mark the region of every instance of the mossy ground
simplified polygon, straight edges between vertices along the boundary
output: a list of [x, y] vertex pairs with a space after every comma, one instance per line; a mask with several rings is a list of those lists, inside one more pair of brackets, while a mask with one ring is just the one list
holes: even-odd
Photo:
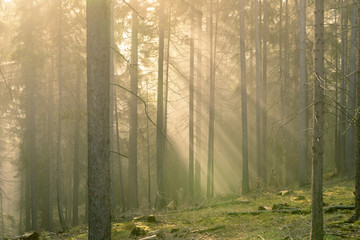
[[[155, 213], [156, 222], [149, 221], [144, 218], [133, 220], [113, 221], [113, 239], [139, 239], [156, 234], [158, 239], [261, 239], [308, 239], [310, 230], [310, 207], [311, 203], [310, 186], [304, 188], [294, 189], [286, 196], [277, 195], [277, 191], [269, 192], [256, 191], [244, 196], [234, 196], [218, 197], [195, 208]], [[353, 215], [351, 210], [339, 210], [330, 214], [324, 214], [325, 230], [326, 234], [325, 239], [331, 240], [340, 239], [360, 239], [360, 221], [351, 224], [344, 222]], [[324, 205], [353, 205], [354, 198], [353, 194], [354, 188], [354, 182], [333, 180], [325, 182], [324, 191]], [[292, 208], [299, 208], [306, 213], [300, 214], [287, 214], [270, 211], [266, 211], [256, 215], [248, 214], [244, 215], [228, 214], [242, 212], [257, 211], [260, 206], [270, 208], [275, 204], [284, 204]], [[87, 239], [87, 227], [78, 227], [68, 232], [54, 236], [44, 236], [43, 239]], [[145, 230], [146, 236], [130, 236], [131, 232], [136, 226]]]

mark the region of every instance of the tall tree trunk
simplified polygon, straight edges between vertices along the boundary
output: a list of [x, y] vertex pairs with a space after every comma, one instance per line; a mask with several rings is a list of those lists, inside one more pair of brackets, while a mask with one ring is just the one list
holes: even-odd
[[66, 229], [66, 225], [63, 213], [62, 207], [62, 203], [61, 176], [61, 150], [62, 128], [62, 91], [63, 87], [62, 66], [62, 42], [63, 44], [62, 35], [62, 0], [57, 0], [59, 1], [58, 10], [58, 15], [59, 13], [58, 20], [58, 58], [58, 86], [59, 90], [58, 95], [58, 125], [57, 148], [57, 204], [60, 224], [63, 229]]
[[[340, 149], [341, 169], [339, 169], [339, 173], [344, 177], [347, 173], [347, 169], [345, 165], [346, 161], [346, 141], [347, 143], [346, 134], [347, 129], [346, 122], [347, 118], [346, 101], [346, 84], [348, 71], [347, 69], [348, 43], [348, 32], [347, 8], [343, 6], [342, 13], [342, 28], [341, 30], [342, 34], [341, 38], [342, 46], [341, 69], [342, 73], [342, 78], [340, 86], [340, 98], [341, 106], [339, 119], [340, 123]], [[344, 1], [345, 6], [347, 6], [348, 0]]]
[[[119, 165], [119, 173], [120, 193], [120, 197], [122, 212], [125, 212], [125, 197], [124, 192], [123, 175], [121, 157], [118, 153], [117, 158]], [[116, 94], [116, 90], [114, 90], [115, 111], [115, 117], [116, 135], [116, 140], [117, 148], [116, 150], [119, 154], [120, 152], [120, 138], [119, 129], [118, 110], [117, 99]]]
[[54, 125], [53, 121], [54, 121], [53, 117], [54, 103], [54, 80], [55, 76], [54, 61], [52, 56], [51, 61], [51, 77], [49, 78], [48, 87], [48, 117], [49, 137], [48, 142], [49, 146], [49, 231], [52, 232], [53, 230], [53, 174], [54, 152]]
[[[336, 175], [340, 174], [341, 165], [340, 140], [341, 136], [340, 129], [339, 112], [339, 108], [340, 104], [339, 103], [339, 83], [338, 54], [338, 38], [334, 39], [334, 45], [336, 53], [335, 54], [335, 99], [336, 103], [335, 114], [335, 135], [334, 133], [335, 139], [335, 157]], [[335, 21], [334, 19], [335, 27], [335, 36], [338, 36], [338, 19], [337, 10], [335, 10]]]
[[[283, 106], [284, 115], [283, 113], [284, 120], [284, 124], [283, 126], [285, 133], [285, 135], [283, 139], [284, 143], [284, 149], [286, 149], [287, 145], [286, 146], [286, 141], [290, 139], [287, 138], [288, 127], [286, 125], [286, 120], [288, 112], [288, 108], [286, 102], [288, 96], [285, 93], [288, 89], [289, 84], [286, 84], [289, 82], [290, 74], [290, 69], [289, 64], [290, 60], [289, 55], [290, 55], [289, 40], [289, 7], [288, 0], [286, 0], [285, 3], [285, 22], [284, 37], [284, 50], [285, 54], [284, 59], [284, 66], [283, 70], [284, 72], [283, 85], [284, 89], [284, 95], [282, 100], [284, 105]], [[286, 150], [283, 152], [285, 153], [284, 157], [283, 168], [284, 172], [283, 179], [284, 177], [283, 182], [287, 185], [289, 184], [290, 180], [291, 173], [290, 169], [292, 163], [288, 157], [287, 158]]]
[[[150, 143], [149, 124], [149, 119], [146, 119], [146, 129], [147, 149], [147, 167], [148, 187], [147, 185], [148, 191], [148, 208], [150, 209], [152, 208], [151, 204], [151, 164], [150, 159], [151, 161], [150, 154]], [[149, 88], [148, 83], [149, 81], [147, 79], [146, 84], [146, 97], [148, 103], [149, 101]]]
[[73, 226], [77, 226], [79, 224], [78, 219], [78, 208], [79, 202], [78, 204], [79, 184], [79, 164], [80, 158], [79, 160], [79, 156], [80, 128], [80, 120], [81, 118], [79, 113], [81, 112], [81, 99], [80, 95], [81, 83], [81, 72], [80, 67], [77, 71], [76, 92], [76, 109], [77, 115], [75, 120], [74, 139], [74, 167], [73, 194], [73, 202], [72, 200], [73, 208], [73, 218], [72, 220]]
[[300, 95], [300, 101], [299, 108], [300, 114], [299, 118], [300, 122], [300, 153], [299, 176], [299, 185], [303, 186], [307, 184], [307, 113], [306, 109], [307, 105], [307, 93], [306, 89], [307, 79], [306, 54], [306, 0], [300, 0], [300, 60], [299, 64], [300, 76], [300, 85], [299, 89]]
[[[197, 64], [197, 77], [196, 92], [197, 96], [196, 107], [196, 149], [195, 170], [195, 192], [197, 197], [201, 196], [201, 170], [202, 148], [201, 140], [202, 138], [202, 83], [203, 79], [202, 72], [202, 19], [203, 15], [201, 11], [197, 14], [198, 18], [197, 27], [197, 58], [196, 56], [197, 61], [196, 66]], [[201, 5], [200, 8], [201, 10]]]
[[[360, 216], [360, 116], [358, 110], [359, 112], [360, 106], [360, 70], [359, 72], [360, 66], [360, 32], [358, 29], [357, 34], [357, 64], [358, 64], [357, 68], [358, 70], [356, 76], [357, 74], [356, 89], [356, 107], [357, 111], [356, 118], [356, 147], [355, 170], [355, 208], [354, 215], [350, 218], [351, 222], [355, 222], [355, 221], [359, 220]], [[357, 4], [358, 11], [357, 16], [357, 23], [359, 27], [360, 25], [360, 0], [357, 0], [356, 4]]]
[[[129, 175], [129, 187], [131, 196], [130, 205], [132, 209], [138, 209], [138, 191], [137, 168], [137, 106], [138, 79], [138, 20], [137, 13], [133, 9], [132, 16], [132, 31], [131, 54], [131, 66], [130, 70], [131, 86], [131, 91], [132, 93], [130, 99], [130, 120], [129, 143], [129, 166], [130, 170]], [[132, 0], [133, 7], [137, 7], [137, 0]]]
[[268, 32], [267, 26], [268, 22], [267, 21], [267, 12], [268, 8], [267, 1], [263, 0], [263, 30], [263, 72], [262, 95], [262, 112], [263, 124], [262, 122], [263, 129], [262, 134], [263, 132], [262, 139], [262, 150], [261, 148], [262, 156], [262, 181], [264, 186], [268, 185], [267, 184], [267, 30]]
[[209, 56], [210, 62], [210, 89], [209, 120], [209, 124], [208, 155], [208, 159], [207, 182], [207, 197], [209, 198], [214, 196], [213, 189], [213, 175], [214, 149], [214, 102], [215, 92], [214, 79], [215, 81], [214, 74], [214, 66], [213, 61], [214, 63], [213, 40], [213, 0], [210, 0], [210, 7], [209, 12], [210, 10], [209, 29], [210, 34], [209, 36], [210, 46], [209, 44], [210, 49], [209, 54], [210, 52], [210, 58]]
[[194, 15], [194, 10], [192, 6], [190, 16], [191, 20], [190, 33], [190, 69], [189, 92], [189, 196], [192, 201], [194, 197], [194, 55], [195, 57], [194, 48], [194, 34], [195, 30]]
[[249, 177], [248, 156], [248, 137], [247, 114], [247, 98], [246, 75], [246, 60], [245, 56], [246, 52], [245, 47], [245, 26], [244, 21], [245, 9], [245, 0], [241, 0], [240, 3], [239, 20], [240, 18], [240, 53], [241, 75], [241, 94], [242, 116], [242, 193], [246, 195], [249, 191]]
[[112, 216], [114, 215], [116, 207], [115, 201], [114, 199], [115, 195], [114, 182], [115, 184], [114, 177], [114, 122], [114, 87], [111, 83], [115, 82], [114, 81], [114, 51], [115, 47], [114, 34], [114, 1], [111, 1], [110, 6], [110, 47], [110, 80], [109, 105], [109, 140], [110, 140], [109, 144], [110, 144], [109, 148], [110, 152], [109, 154], [110, 168], [111, 174], [110, 172], [111, 182], [111, 200]]
[[310, 239], [315, 240], [323, 239], [324, 234], [323, 225], [323, 196], [322, 192], [323, 184], [323, 161], [324, 139], [324, 86], [325, 82], [324, 69], [324, 0], [315, 0], [315, 24], [314, 69], [314, 81], [313, 79], [314, 88], [313, 103], [314, 101], [313, 112], [313, 138], [312, 147], [313, 151], [312, 164], [312, 214]]
[[262, 164], [261, 159], [261, 139], [260, 118], [260, 114], [261, 110], [260, 105], [260, 94], [261, 90], [260, 75], [260, 32], [259, 11], [259, 0], [256, 0], [255, 5], [256, 11], [255, 15], [256, 47], [256, 141], [257, 171], [257, 187], [260, 187], [261, 183]]
[[88, 185], [89, 207], [89, 229], [88, 240], [111, 239], [111, 199], [109, 149], [109, 115], [110, 71], [110, 0], [88, 0], [86, 12], [87, 30], [87, 88], [88, 132]]
[[164, 135], [164, 131], [163, 120], [164, 116], [163, 91], [164, 53], [164, 23], [165, 19], [164, 14], [164, 8], [165, 0], [160, 0], [159, 21], [159, 45], [158, 68], [158, 81], [157, 114], [157, 134], [156, 132], [157, 139], [156, 143], [157, 165], [157, 186], [156, 207], [161, 208], [165, 207], [166, 203], [164, 190], [164, 174], [163, 170], [164, 158], [164, 141], [165, 143]]
[[[282, 26], [283, 22], [283, 0], [279, 0], [279, 55], [279, 81], [281, 85], [280, 94], [280, 104], [281, 120], [280, 118], [281, 126], [281, 151], [282, 155], [280, 159], [278, 167], [279, 167], [279, 181], [282, 185], [284, 182], [285, 171], [286, 151], [285, 143], [286, 141], [286, 131], [284, 123], [285, 123], [285, 83], [283, 75], [283, 68], [284, 64], [283, 53], [283, 30]], [[275, 171], [275, 169], [272, 170]]]
[[357, 76], [356, 69], [356, 58], [357, 26], [357, 4], [353, 4], [352, 8], [351, 35], [350, 58], [349, 88], [348, 107], [348, 114], [350, 119], [349, 123], [348, 134], [348, 149], [347, 147], [348, 153], [347, 160], [348, 178], [351, 179], [354, 177], [355, 150], [355, 131], [354, 127], [355, 115], [355, 94], [356, 74]]

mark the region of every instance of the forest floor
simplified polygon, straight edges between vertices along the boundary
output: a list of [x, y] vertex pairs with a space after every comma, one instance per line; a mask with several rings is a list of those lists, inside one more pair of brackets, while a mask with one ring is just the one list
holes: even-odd
[[[274, 191], [265, 192], [261, 191], [252, 192], [245, 196], [220, 196], [198, 205], [197, 207], [166, 211], [152, 215], [140, 215], [135, 218], [129, 216], [117, 221], [113, 221], [112, 234], [112, 239], [230, 239], [309, 239], [310, 225], [310, 213], [311, 199], [310, 186], [302, 188], [286, 189], [282, 192]], [[324, 185], [324, 216], [326, 239], [360, 239], [360, 221], [353, 223], [345, 223], [352, 216], [353, 210], [349, 209], [341, 209], [354, 204], [354, 181], [327, 180]], [[43, 239], [87, 239], [87, 228], [83, 226], [75, 228], [70, 231], [51, 237], [43, 235]]]

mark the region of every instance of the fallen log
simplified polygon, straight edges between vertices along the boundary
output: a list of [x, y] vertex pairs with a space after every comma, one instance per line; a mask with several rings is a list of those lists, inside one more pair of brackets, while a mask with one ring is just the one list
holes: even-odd
[[327, 213], [333, 213], [337, 211], [338, 210], [354, 210], [355, 208], [355, 206], [353, 205], [331, 205], [333, 206], [325, 207], [324, 208], [324, 212]]
[[301, 209], [299, 208], [291, 208], [287, 209], [271, 210], [261, 210], [255, 211], [237, 212], [228, 212], [227, 214], [231, 216], [248, 215], [259, 215], [265, 213], [274, 213], [291, 214], [309, 214], [310, 212], [311, 211]]
[[14, 240], [38, 240], [40, 236], [37, 232], [29, 232], [31, 233], [26, 233], [20, 236], [17, 236], [12, 239]]

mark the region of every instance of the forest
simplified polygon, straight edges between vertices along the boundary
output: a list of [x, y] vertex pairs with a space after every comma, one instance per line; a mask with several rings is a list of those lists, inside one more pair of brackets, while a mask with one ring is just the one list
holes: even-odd
[[118, 0], [0, 0], [0, 134], [0, 237], [4, 239], [310, 239], [360, 239], [360, 28], [360, 0]]

